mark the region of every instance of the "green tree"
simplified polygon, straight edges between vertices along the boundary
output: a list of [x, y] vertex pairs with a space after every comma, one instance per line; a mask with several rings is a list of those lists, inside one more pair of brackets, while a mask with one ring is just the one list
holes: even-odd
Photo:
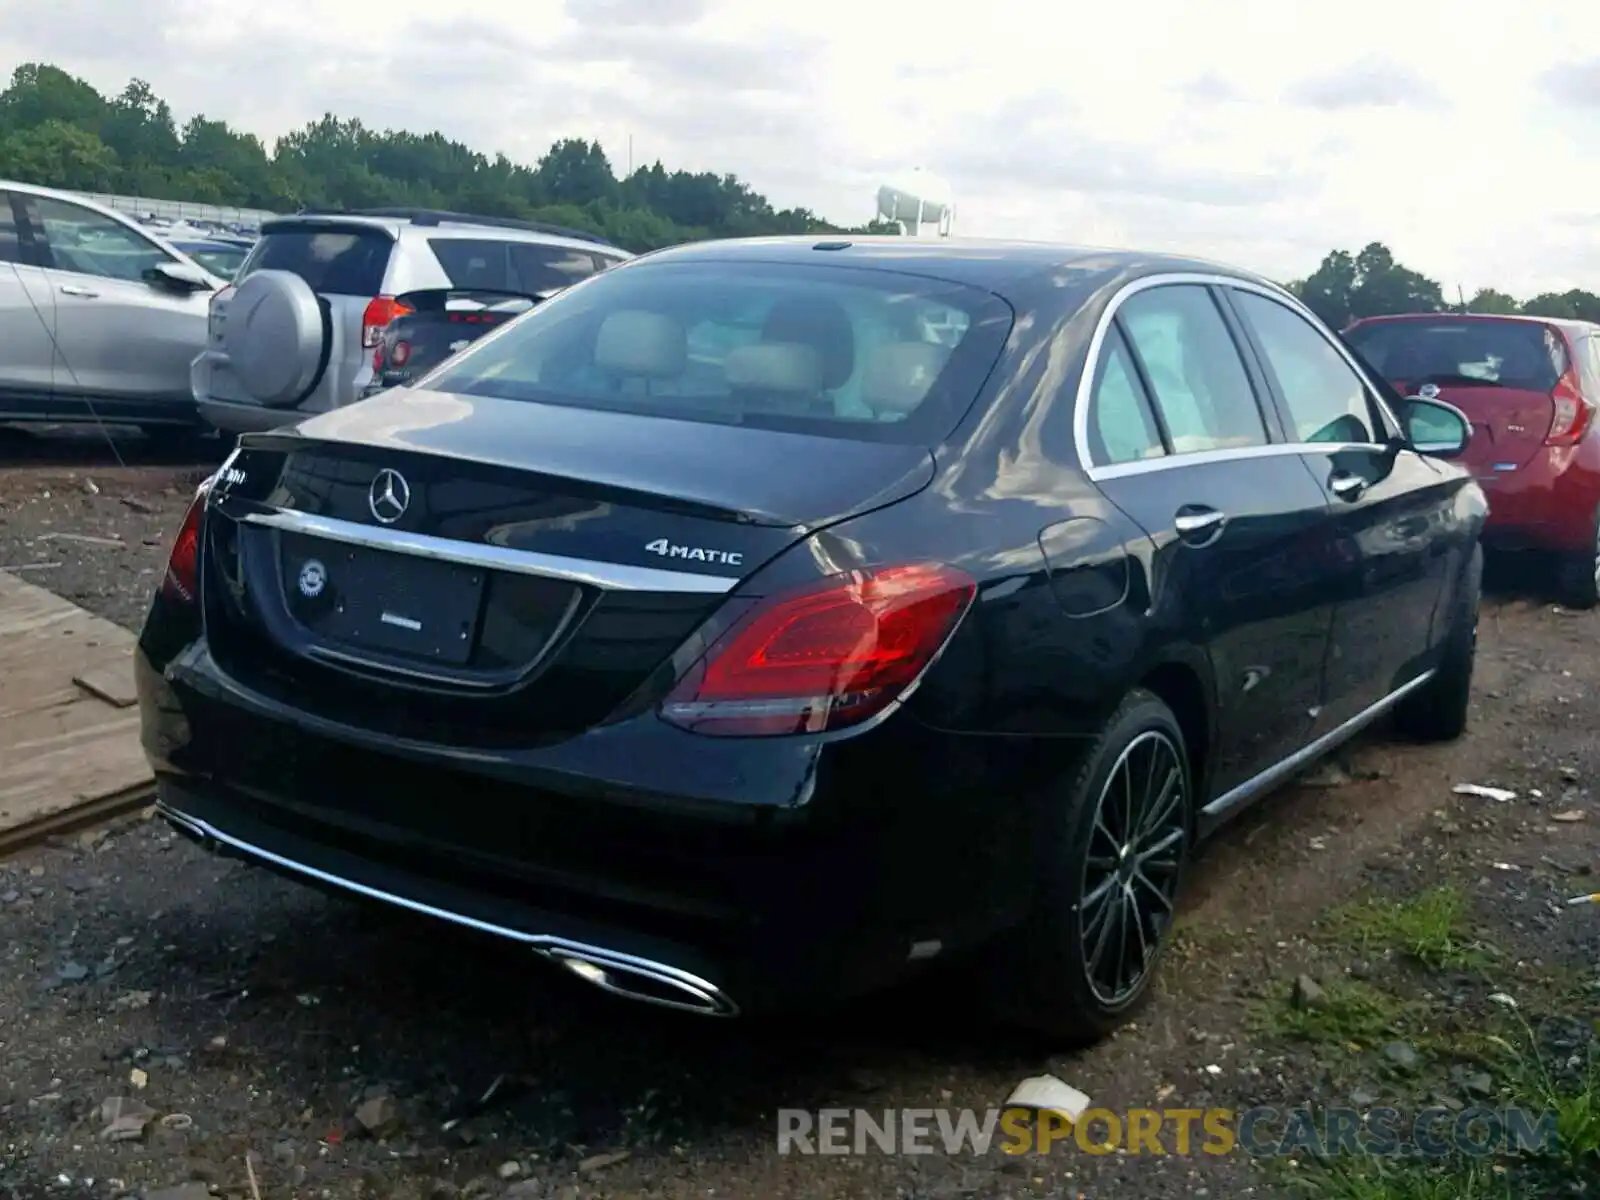
[[1561, 319], [1573, 319], [1593, 322], [1600, 321], [1600, 296], [1583, 290], [1574, 289], [1563, 293], [1545, 293], [1534, 297], [1523, 306], [1522, 311], [1530, 315]]
[[1311, 276], [1291, 286], [1307, 306], [1333, 328], [1341, 329], [1358, 318], [1395, 313], [1443, 311], [1446, 307], [1440, 284], [1399, 264], [1386, 246], [1375, 241], [1355, 255], [1341, 249], [1330, 252]]
[[1465, 307], [1467, 312], [1481, 314], [1514, 315], [1523, 311], [1520, 304], [1512, 295], [1490, 288], [1485, 288], [1477, 291]]
[[55, 119], [50, 119], [34, 127], [13, 132], [0, 139], [0, 176], [27, 181], [46, 180], [58, 187], [81, 191], [105, 191], [116, 187], [121, 177], [117, 156], [95, 133]]
[[99, 134], [107, 109], [106, 101], [91, 85], [54, 66], [40, 63], [25, 63], [14, 70], [8, 87], [0, 96], [0, 132], [31, 131], [52, 120]]
[[895, 227], [876, 223], [845, 231], [802, 207], [780, 210], [743, 181], [730, 174], [674, 172], [656, 162], [619, 181], [600, 143], [579, 138], [560, 139], [532, 166], [515, 163], [503, 155], [487, 156], [441, 134], [374, 130], [358, 119], [327, 114], [284, 136], [270, 150], [257, 139], [200, 114], [178, 126], [168, 105], [137, 78], [109, 101], [87, 83], [51, 65], [34, 63], [18, 68], [0, 99], [0, 173], [41, 184], [287, 211], [305, 207], [423, 206], [535, 219], [600, 234], [629, 249], [646, 250], [704, 237], [817, 232], [894, 233]]

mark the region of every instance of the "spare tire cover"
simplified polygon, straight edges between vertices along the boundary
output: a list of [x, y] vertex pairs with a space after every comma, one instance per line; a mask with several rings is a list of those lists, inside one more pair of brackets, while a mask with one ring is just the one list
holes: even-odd
[[327, 331], [319, 301], [306, 282], [290, 271], [264, 270], [249, 274], [238, 286], [227, 307], [223, 344], [233, 374], [248, 394], [270, 407], [293, 406], [313, 386], [320, 368]]

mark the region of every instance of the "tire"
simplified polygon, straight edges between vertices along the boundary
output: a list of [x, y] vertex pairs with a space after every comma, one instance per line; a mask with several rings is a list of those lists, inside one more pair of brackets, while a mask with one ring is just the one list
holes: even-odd
[[[994, 969], [989, 975], [988, 1007], [1000, 1020], [1042, 1034], [1067, 1047], [1096, 1043], [1125, 1022], [1146, 998], [1167, 940], [1194, 838], [1192, 773], [1183, 734], [1170, 708], [1153, 693], [1137, 688], [1127, 696], [1071, 771], [1059, 802], [1043, 801], [1035, 891], [1035, 909], [1030, 921], [994, 949]], [[1121, 815], [1131, 794], [1143, 802], [1143, 819], [1130, 822], [1142, 835], [1123, 837], [1128, 822]], [[1125, 968], [1117, 979], [1112, 958], [1121, 949]], [[1143, 870], [1135, 869], [1129, 858], [1140, 859]]]
[[1575, 610], [1590, 610], [1600, 603], [1600, 510], [1597, 510], [1593, 524], [1594, 531], [1589, 549], [1585, 552], [1564, 554], [1559, 560], [1557, 566], [1559, 594], [1564, 605]]
[[1450, 625], [1434, 676], [1427, 684], [1401, 702], [1394, 714], [1394, 726], [1402, 735], [1421, 742], [1443, 742], [1457, 739], [1466, 732], [1477, 641], [1478, 617], [1482, 586], [1483, 549], [1477, 546], [1468, 562], [1455, 598]]

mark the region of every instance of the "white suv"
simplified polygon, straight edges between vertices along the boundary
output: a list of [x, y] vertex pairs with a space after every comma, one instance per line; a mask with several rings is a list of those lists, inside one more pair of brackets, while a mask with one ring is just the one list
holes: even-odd
[[412, 209], [384, 209], [334, 213], [305, 213], [264, 221], [259, 239], [233, 281], [211, 300], [207, 346], [192, 362], [191, 387], [202, 418], [222, 431], [234, 434], [275, 428], [360, 400], [372, 373], [372, 359], [385, 326], [404, 309], [394, 298], [416, 290], [452, 288], [541, 293], [562, 288], [632, 257], [628, 252], [585, 234], [527, 222]]

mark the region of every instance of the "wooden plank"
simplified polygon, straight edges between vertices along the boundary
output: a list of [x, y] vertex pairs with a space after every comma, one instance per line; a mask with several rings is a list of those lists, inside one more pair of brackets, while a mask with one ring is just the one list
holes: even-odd
[[0, 854], [9, 853], [46, 836], [103, 820], [147, 803], [154, 782], [139, 744], [139, 721], [132, 681], [133, 634], [41, 588], [0, 571]]
[[137, 695], [132, 672], [132, 655], [121, 657], [115, 665], [89, 670], [74, 676], [72, 682], [95, 697], [118, 708], [127, 708], [137, 704]]

